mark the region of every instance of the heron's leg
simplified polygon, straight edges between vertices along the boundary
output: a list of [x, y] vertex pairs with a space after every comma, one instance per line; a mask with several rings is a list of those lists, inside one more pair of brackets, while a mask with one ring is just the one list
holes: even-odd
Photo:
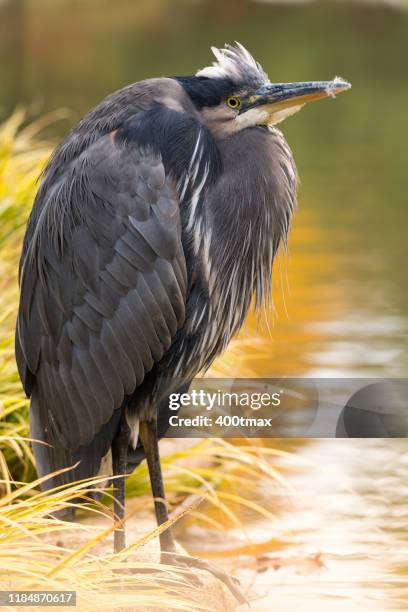
[[[150, 420], [148, 421], [141, 421], [139, 425], [139, 437], [144, 449], [148, 465], [151, 486], [154, 499], [156, 515], [158, 526], [168, 520], [168, 511], [165, 499], [165, 495], [160, 461], [156, 420]], [[246, 599], [241, 592], [236, 581], [219, 568], [203, 560], [184, 554], [180, 554], [177, 550], [171, 529], [168, 528], [160, 534], [160, 545], [162, 562], [168, 564], [173, 564], [201, 570], [208, 571], [227, 586], [227, 587], [240, 603], [246, 603]], [[190, 578], [194, 585], [197, 582], [196, 578], [193, 574]]]
[[[169, 519], [166, 501], [160, 461], [158, 440], [157, 427], [157, 420], [153, 419], [151, 420], [141, 421], [139, 427], [139, 437], [145, 453], [147, 461], [152, 492], [154, 499], [155, 511], [157, 522], [159, 526]], [[176, 546], [171, 529], [169, 527], [159, 535], [161, 553], [176, 552]], [[162, 561], [166, 562], [165, 557]]]
[[126, 420], [125, 413], [123, 413], [118, 432], [112, 443], [112, 460], [113, 476], [121, 476], [114, 479], [114, 515], [115, 521], [121, 520], [121, 524], [114, 532], [114, 552], [118, 553], [126, 546], [125, 537], [125, 528], [124, 524], [125, 512], [125, 487], [127, 460], [127, 452], [130, 432]]

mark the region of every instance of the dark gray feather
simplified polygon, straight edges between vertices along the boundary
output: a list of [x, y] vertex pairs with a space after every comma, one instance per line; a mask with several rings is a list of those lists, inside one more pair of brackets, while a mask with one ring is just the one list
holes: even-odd
[[[37, 205], [43, 211], [35, 226], [29, 226], [27, 245], [22, 268], [21, 301], [16, 339], [18, 364], [23, 380], [27, 380], [27, 369], [36, 382], [36, 400], [31, 412], [41, 405], [41, 414], [49, 414], [49, 437], [69, 451], [90, 445], [94, 437], [141, 382], [153, 363], [160, 360], [183, 320], [187, 285], [177, 197], [157, 155], [135, 148], [107, 134], [70, 164], [69, 170]], [[69, 189], [65, 184], [66, 179], [72, 182]], [[56, 236], [59, 227], [63, 227], [62, 234]]]

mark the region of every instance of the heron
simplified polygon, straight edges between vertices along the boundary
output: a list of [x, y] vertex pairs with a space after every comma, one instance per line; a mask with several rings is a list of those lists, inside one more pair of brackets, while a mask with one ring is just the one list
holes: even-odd
[[[118, 522], [114, 534], [114, 551], [125, 548], [125, 477], [146, 457], [158, 526], [169, 520], [157, 441], [168, 431], [169, 394], [186, 390], [197, 373], [205, 371], [243, 325], [253, 299], [257, 309], [270, 297], [273, 262], [280, 247], [286, 242], [297, 199], [297, 172], [291, 150], [276, 125], [311, 101], [329, 97], [350, 89], [350, 84], [339, 77], [329, 81], [274, 83], [245, 47], [238, 43], [213, 50], [215, 61], [192, 76], [147, 79], [130, 85], [110, 95], [84, 116], [54, 152], [44, 172], [26, 228], [19, 269], [20, 299], [16, 328], [16, 361], [25, 392], [30, 399], [30, 428], [39, 476], [51, 475], [42, 485], [47, 489], [97, 475], [102, 468], [114, 478], [114, 515]], [[170, 527], [160, 533], [161, 559], [177, 558], [177, 547]], [[197, 567], [206, 567], [203, 561], [196, 560]]]

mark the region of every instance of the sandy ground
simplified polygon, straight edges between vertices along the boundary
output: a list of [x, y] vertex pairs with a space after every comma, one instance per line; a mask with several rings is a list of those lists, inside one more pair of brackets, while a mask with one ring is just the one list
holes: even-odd
[[[191, 570], [199, 579], [197, 598], [208, 605], [208, 609], [217, 612], [229, 612], [235, 610], [238, 605], [235, 599], [224, 585], [207, 571]], [[148, 510], [143, 511], [139, 510], [128, 519], [126, 526], [126, 535], [128, 545], [150, 532], [157, 526], [153, 513]], [[53, 544], [69, 548], [78, 548], [89, 540], [89, 531], [74, 529], [62, 533], [52, 533], [43, 535], [46, 541]], [[128, 559], [140, 562], [160, 562], [159, 540], [157, 537], [129, 555]], [[82, 524], [91, 526], [93, 530], [100, 527], [101, 532], [111, 526], [111, 520], [107, 517], [91, 515], [93, 516], [82, 516], [76, 520]], [[113, 552], [113, 534], [110, 533], [92, 548], [92, 554], [101, 555]], [[128, 511], [132, 514], [132, 500], [128, 501]], [[169, 610], [164, 602], [163, 610]], [[180, 546], [180, 553], [186, 553]], [[140, 606], [136, 609], [141, 612]]]

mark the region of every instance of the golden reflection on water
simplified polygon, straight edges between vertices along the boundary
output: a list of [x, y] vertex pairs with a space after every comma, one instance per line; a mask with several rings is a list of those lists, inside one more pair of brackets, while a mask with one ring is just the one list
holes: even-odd
[[314, 322], [340, 318], [342, 313], [348, 309], [347, 297], [333, 281], [330, 285], [326, 280], [334, 269], [338, 271], [341, 263], [334, 252], [318, 253], [314, 247], [322, 242], [321, 229], [312, 211], [304, 211], [296, 217], [290, 237], [290, 254], [280, 254], [274, 266], [273, 305], [266, 314], [262, 314], [260, 321], [255, 311], [250, 314], [245, 327], [232, 343], [227, 351], [212, 367], [209, 374], [213, 376], [242, 377], [251, 375], [261, 377], [298, 376], [307, 375], [310, 368], [310, 353], [316, 347], [321, 346], [328, 342], [330, 332], [312, 326]]
[[268, 377], [292, 376], [333, 377], [405, 377], [407, 369], [406, 343], [404, 338], [408, 332], [408, 320], [389, 300], [387, 278], [377, 275], [375, 293], [365, 275], [360, 276], [357, 270], [366, 256], [365, 250], [354, 247], [352, 256], [344, 247], [349, 229], [336, 226], [331, 228], [325, 227], [316, 210], [301, 198], [301, 209], [295, 217], [289, 241], [289, 254], [280, 254], [274, 265], [273, 306], [259, 318], [255, 312], [251, 312], [244, 328], [222, 357], [215, 362], [209, 372], [209, 376], [242, 377], [249, 376]]
[[[310, 467], [282, 464], [282, 472], [294, 488], [292, 492], [257, 483], [248, 495], [278, 516], [276, 521], [261, 521], [247, 510], [235, 508], [244, 524], [250, 544], [241, 544], [242, 534], [230, 529], [227, 538], [221, 536], [207, 537], [204, 545], [202, 534], [193, 531], [186, 543], [195, 552], [231, 562], [244, 584], [253, 582], [257, 598], [250, 604], [254, 611], [274, 610], [288, 612], [294, 610], [357, 612], [403, 610], [408, 609], [408, 454], [405, 440], [259, 440], [260, 444], [294, 451], [297, 458], [311, 460]], [[350, 274], [350, 261], [334, 248], [316, 249], [316, 245], [328, 244], [318, 217], [307, 210], [296, 219], [290, 241], [290, 254], [283, 263], [288, 269], [275, 275], [274, 312], [268, 313], [273, 320], [269, 333], [263, 321], [260, 326], [255, 314], [251, 314], [245, 329], [209, 372], [209, 376], [248, 377], [374, 375], [379, 372], [386, 374], [388, 363], [395, 373], [399, 366], [400, 321], [389, 313], [376, 315], [374, 309], [366, 319], [357, 295], [340, 280]], [[243, 562], [245, 550], [255, 561]]]

